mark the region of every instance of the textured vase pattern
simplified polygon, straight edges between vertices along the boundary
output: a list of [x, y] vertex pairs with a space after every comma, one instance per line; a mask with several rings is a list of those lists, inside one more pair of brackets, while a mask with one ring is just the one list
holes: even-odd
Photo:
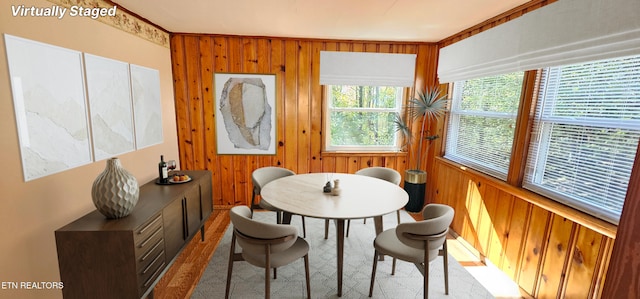
[[108, 218], [121, 218], [129, 215], [134, 208], [138, 201], [139, 195], [139, 186], [136, 178], [123, 168], [118, 158], [112, 158], [107, 161], [105, 170], [96, 178], [93, 184], [91, 193], [93, 202], [99, 212]]

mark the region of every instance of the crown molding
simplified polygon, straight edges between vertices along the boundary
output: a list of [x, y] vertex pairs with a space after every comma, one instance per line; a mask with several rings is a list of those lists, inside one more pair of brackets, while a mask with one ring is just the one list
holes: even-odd
[[[108, 25], [164, 47], [169, 48], [169, 33], [160, 29], [146, 21], [118, 6], [115, 16], [102, 16], [94, 20], [96, 20]], [[94, 8], [112, 8], [115, 4], [113, 2], [101, 0], [46, 0], [52, 3], [68, 8], [74, 6], [78, 6]]]

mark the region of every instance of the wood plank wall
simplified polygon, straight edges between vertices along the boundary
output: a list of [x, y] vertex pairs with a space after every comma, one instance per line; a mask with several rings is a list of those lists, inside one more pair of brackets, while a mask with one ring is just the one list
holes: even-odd
[[471, 170], [441, 158], [437, 158], [433, 178], [436, 182], [434, 202], [451, 205], [457, 211], [451, 228], [476, 249], [479, 255], [489, 260], [515, 281], [523, 291], [536, 298], [600, 298], [616, 228], [594, 219], [584, 220], [587, 216], [580, 217], [578, 212], [553, 208], [552, 202], [537, 195]]
[[[251, 172], [261, 166], [283, 166], [299, 173], [316, 172], [353, 172], [365, 166], [385, 166], [394, 168], [401, 172], [413, 165], [412, 157], [404, 153], [334, 154], [322, 152], [322, 88], [318, 83], [319, 50], [361, 51], [417, 54], [416, 85], [409, 93], [436, 83], [437, 49], [468, 37], [557, 0], [534, 0], [444, 40], [438, 44], [348, 41], [182, 34], [171, 36], [172, 59], [181, 168], [186, 169], [208, 169], [213, 171], [214, 204], [219, 207], [247, 204], [251, 197]], [[452, 206], [457, 210], [452, 229], [474, 247], [478, 254], [489, 260], [516, 281], [524, 292], [536, 298], [597, 298], [601, 296], [617, 227], [593, 219], [589, 216], [559, 208], [557, 204], [516, 187], [519, 178], [511, 177], [508, 182], [501, 182], [442, 159], [442, 138], [430, 145], [423, 168], [429, 172], [426, 202], [441, 202]], [[277, 154], [273, 156], [233, 156], [216, 154], [213, 76], [215, 72], [260, 73], [277, 74]], [[444, 122], [440, 121], [430, 129], [444, 137]]]
[[[500, 181], [442, 158], [435, 157], [430, 161], [432, 169], [430, 175], [434, 183], [427, 193], [428, 201], [449, 204], [457, 211], [451, 228], [476, 249], [478, 255], [489, 260], [515, 281], [525, 293], [535, 298], [601, 298], [617, 227], [566, 207], [520, 188], [529, 137], [530, 122], [527, 116], [535, 103], [534, 73], [528, 74], [516, 132], [514, 153], [507, 182]], [[438, 43], [441, 48], [501, 24], [556, 1], [552, 0], [534, 0], [527, 3], [452, 36]], [[445, 151], [440, 147], [440, 157]]]
[[[404, 153], [375, 153], [347, 154], [323, 152], [322, 129], [323, 88], [319, 83], [319, 54], [320, 50], [417, 54], [416, 87], [407, 89], [407, 95], [414, 95], [416, 88], [423, 89], [425, 85], [433, 85], [436, 81], [437, 45], [433, 43], [405, 43], [325, 40], [185, 34], [172, 34], [171, 47], [181, 169], [210, 169], [213, 173], [214, 205], [221, 207], [248, 204], [251, 199], [251, 174], [253, 170], [265, 166], [279, 166], [288, 168], [298, 173], [323, 172], [343, 172], [352, 173], [363, 167], [374, 166], [385, 166], [394, 168], [403, 173], [412, 157]], [[277, 152], [275, 156], [241, 155], [218, 155], [216, 151], [215, 120], [218, 116], [214, 104], [214, 92], [213, 77], [216, 72], [232, 73], [276, 74], [277, 97], [276, 102], [277, 130], [276, 134]]]

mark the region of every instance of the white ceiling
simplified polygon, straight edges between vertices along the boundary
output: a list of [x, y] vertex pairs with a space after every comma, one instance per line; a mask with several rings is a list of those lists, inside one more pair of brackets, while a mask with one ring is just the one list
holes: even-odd
[[111, 0], [116, 4], [152, 22], [170, 32], [179, 33], [201, 33], [235, 35], [354, 40], [403, 41], [436, 42], [448, 37], [529, 1], [530, 0], [187, 0], [183, 1], [167, 0], [144, 1], [138, 0]]

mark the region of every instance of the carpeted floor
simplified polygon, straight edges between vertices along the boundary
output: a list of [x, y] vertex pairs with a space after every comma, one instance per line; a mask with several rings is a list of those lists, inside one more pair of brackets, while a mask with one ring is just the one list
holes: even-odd
[[[368, 218], [366, 225], [362, 220], [352, 220], [349, 236], [345, 241], [344, 255], [343, 298], [368, 298], [368, 294], [373, 260], [373, 240], [375, 236], [373, 220]], [[331, 222], [329, 238], [324, 240], [324, 220], [305, 217], [307, 232], [307, 241], [310, 245], [311, 298], [337, 298], [336, 259], [336, 248], [335, 225]], [[386, 257], [384, 261], [379, 260], [373, 298], [423, 298], [422, 276], [414, 264], [398, 261], [395, 275], [391, 277], [391, 258]], [[449, 295], [444, 294], [443, 264], [441, 256], [431, 263], [429, 297], [454, 299], [459, 298], [495, 298], [449, 254]], [[224, 298], [231, 234], [231, 224], [221, 241], [194, 292], [191, 298]], [[235, 262], [231, 282], [231, 298], [264, 298], [264, 270], [253, 266], [245, 262]], [[271, 298], [304, 298], [306, 294], [303, 260], [278, 268], [278, 278], [271, 281]], [[275, 223], [275, 212], [256, 212], [253, 218], [267, 222]], [[383, 216], [385, 230], [394, 227], [397, 223], [395, 213]], [[292, 224], [298, 227], [301, 236], [302, 232], [301, 218], [293, 215]], [[415, 221], [406, 212], [402, 211], [402, 222]]]

